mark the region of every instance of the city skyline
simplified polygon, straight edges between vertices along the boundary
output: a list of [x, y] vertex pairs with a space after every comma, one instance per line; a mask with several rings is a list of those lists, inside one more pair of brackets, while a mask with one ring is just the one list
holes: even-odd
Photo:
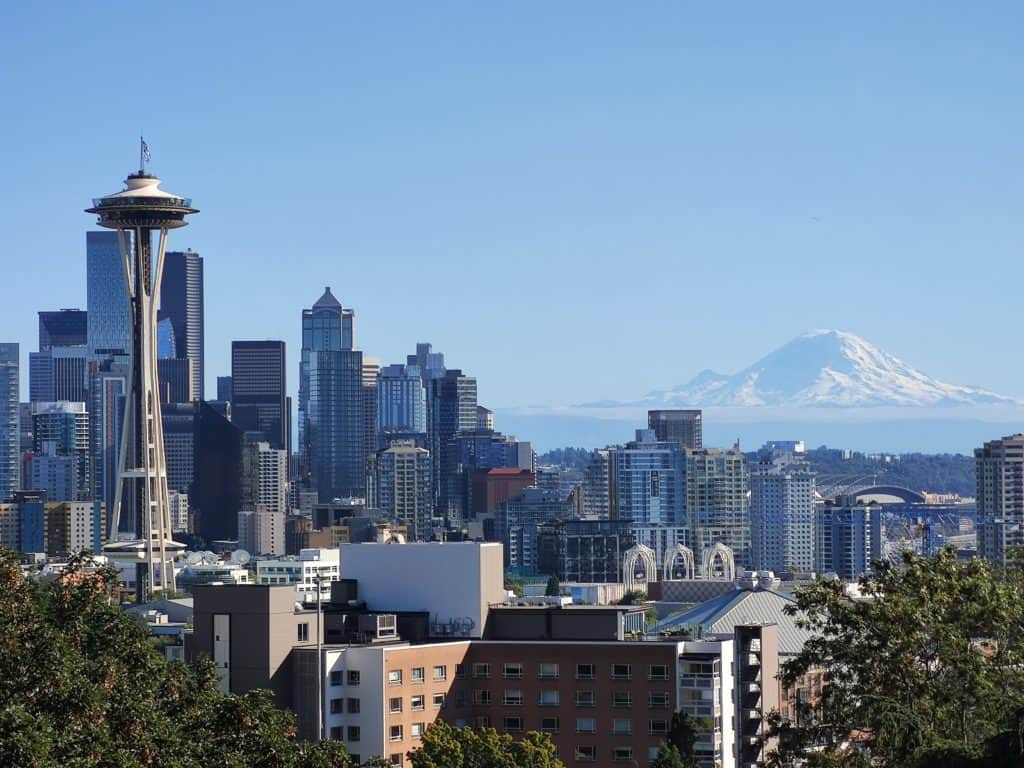
[[[703, 368], [729, 371], [798, 333], [823, 325], [850, 329], [943, 379], [1021, 396], [1017, 365], [1000, 354], [1002, 341], [981, 331], [1015, 318], [1016, 184], [1023, 156], [1014, 138], [1021, 108], [1009, 99], [1021, 23], [994, 5], [965, 19], [954, 10], [889, 9], [861, 12], [802, 5], [784, 9], [655, 8], [641, 16], [606, 7], [547, 9], [544, 15], [462, 7], [458, 13], [328, 9], [314, 27], [288, 9], [204, 15], [188, 9], [152, 33], [179, 52], [190, 92], [141, 112], [155, 172], [191, 192], [209, 213], [175, 248], [191, 248], [207, 258], [206, 388], [229, 370], [231, 339], [286, 340], [293, 376], [300, 346], [295, 314], [327, 284], [361, 316], [360, 349], [386, 363], [400, 362], [415, 341], [431, 341], [481, 381], [480, 401], [494, 408], [623, 398], [686, 381]], [[56, 21], [29, 7], [9, 13], [12, 38], [3, 83], [23, 118], [0, 128], [12, 194], [0, 217], [12, 253], [25, 255], [10, 273], [11, 299], [0, 310], [0, 323], [28, 351], [36, 311], [84, 305], [79, 207], [113, 167], [130, 167], [136, 135], [85, 86], [107, 51], [152, 25], [160, 10], [143, 8], [132, 20], [71, 8]], [[274, 196], [282, 215], [256, 217], [237, 195], [240, 188]], [[76, 145], [88, 146], [57, 186], [45, 168], [57, 146], [65, 156]], [[300, 213], [333, 223], [326, 242], [298, 223]], [[527, 359], [489, 351], [512, 340], [531, 345]], [[182, 97], [206, 119], [181, 123]], [[893, 324], [887, 306], [928, 322]], [[269, 21], [283, 33], [271, 39], [248, 33]], [[248, 66], [210, 67], [210, 51]], [[954, 266], [981, 256], [988, 266], [975, 272]], [[983, 296], [986, 315], [957, 310]], [[38, 292], [40, 274], [50, 280], [44, 302]], [[36, 44], [45, 23], [48, 45]], [[126, 72], [132, 84], [147, 74]]]

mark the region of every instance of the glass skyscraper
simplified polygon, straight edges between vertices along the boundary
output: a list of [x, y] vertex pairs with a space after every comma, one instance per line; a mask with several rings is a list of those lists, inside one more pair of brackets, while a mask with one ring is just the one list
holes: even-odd
[[308, 396], [305, 427], [311, 476], [311, 486], [318, 491], [320, 502], [329, 501], [336, 497], [364, 497], [366, 490], [366, 426], [362, 352], [354, 350], [321, 350], [309, 359]]
[[19, 360], [19, 343], [0, 343], [0, 500], [10, 499], [14, 491], [19, 490], [21, 485], [20, 441]]
[[113, 231], [87, 232], [87, 336], [90, 360], [102, 359], [115, 354], [128, 354], [130, 339], [130, 314], [121, 255], [118, 243], [118, 233]]
[[204, 399], [204, 283], [203, 260], [199, 254], [191, 251], [181, 252], [166, 252], [161, 293], [160, 319], [170, 321], [174, 338], [174, 357], [191, 359], [192, 394], [196, 399]]
[[273, 449], [290, 451], [287, 403], [285, 341], [232, 341], [232, 420], [243, 432], [260, 432], [260, 439], [269, 443]]
[[380, 370], [377, 381], [377, 406], [378, 428], [381, 433], [395, 432], [408, 433], [427, 433], [426, 398], [419, 366], [395, 364], [384, 367]]

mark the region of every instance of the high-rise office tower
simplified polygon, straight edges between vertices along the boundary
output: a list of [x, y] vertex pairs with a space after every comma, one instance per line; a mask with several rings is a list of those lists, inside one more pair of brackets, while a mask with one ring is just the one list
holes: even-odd
[[872, 560], [881, 559], [884, 553], [884, 533], [880, 506], [859, 502], [853, 497], [839, 497], [835, 503], [818, 504], [815, 513], [815, 570], [820, 573], [834, 573], [846, 581], [856, 580], [870, 569]]
[[310, 435], [306, 432], [310, 418], [309, 405], [312, 368], [316, 354], [322, 351], [354, 350], [354, 310], [343, 308], [327, 285], [322, 296], [308, 309], [302, 310], [302, 345], [300, 355], [300, 367], [298, 405], [298, 426], [299, 448], [304, 475], [308, 475], [312, 459], [309, 454]]
[[257, 433], [275, 449], [289, 450], [287, 403], [285, 341], [232, 341], [232, 421], [245, 432]]
[[167, 467], [168, 487], [171, 492], [188, 493], [194, 479], [195, 465], [195, 421], [197, 406], [194, 402], [166, 403], [162, 408], [163, 429]]
[[600, 449], [594, 451], [584, 471], [582, 490], [583, 516], [588, 519], [609, 519], [611, 515], [611, 500], [610, 491], [613, 486], [611, 482], [611, 452], [607, 449]]
[[189, 403], [198, 398], [193, 388], [195, 382], [193, 360], [186, 358], [164, 358], [157, 361], [159, 381], [159, 398], [162, 403]]
[[238, 536], [238, 514], [241, 509], [243, 490], [243, 433], [228, 418], [206, 402], [199, 401], [196, 412], [194, 447], [194, 478], [190, 494], [190, 506], [194, 512], [196, 533], [209, 543], [220, 540], [236, 540]]
[[748, 470], [745, 455], [736, 447], [729, 450], [714, 449], [686, 450], [684, 481], [686, 518], [690, 536], [690, 547], [698, 552], [716, 543], [721, 543], [732, 549], [737, 567], [750, 567], [750, 526], [748, 492]]
[[617, 519], [631, 521], [636, 524], [678, 525], [684, 518], [683, 453], [674, 442], [658, 441], [653, 430], [636, 430], [636, 439], [623, 448], [612, 451], [610, 456], [614, 493], [612, 505]]
[[381, 433], [427, 433], [426, 406], [426, 394], [418, 366], [395, 364], [381, 367], [377, 382], [377, 406], [378, 428]]
[[416, 446], [412, 441], [397, 441], [391, 447], [378, 453], [376, 464], [376, 478], [377, 506], [386, 515], [406, 525], [409, 541], [429, 540], [431, 533], [431, 520], [433, 513], [433, 495], [431, 489], [431, 473], [429, 452]]
[[532, 575], [537, 574], [538, 562], [537, 538], [539, 526], [556, 518], [564, 519], [570, 516], [571, 510], [568, 502], [557, 491], [536, 487], [528, 487], [497, 505], [495, 525], [497, 536], [504, 546], [505, 566], [523, 574]]
[[320, 501], [325, 502], [337, 497], [364, 497], [366, 492], [366, 415], [367, 397], [364, 385], [364, 364], [362, 352], [355, 350], [319, 350], [308, 358], [308, 395], [305, 414], [306, 421], [305, 434], [309, 463], [311, 488], [318, 492]]
[[416, 353], [407, 357], [407, 365], [416, 365], [424, 381], [443, 377], [445, 373], [444, 353], [433, 353], [431, 344], [422, 342], [416, 344]]
[[804, 463], [764, 460], [753, 467], [750, 476], [751, 501], [750, 506], [752, 567], [757, 570], [789, 571], [808, 572], [814, 569], [814, 513], [815, 475]]
[[452, 528], [461, 527], [465, 510], [458, 508], [458, 500], [461, 496], [451, 472], [454, 467], [454, 438], [457, 433], [474, 430], [476, 425], [477, 383], [475, 378], [463, 375], [461, 369], [446, 370], [443, 376], [428, 380], [427, 395], [428, 438], [432, 460], [432, 467], [436, 512]]
[[89, 415], [86, 411], [85, 403], [78, 402], [33, 403], [33, 456], [27, 463], [30, 480], [29, 488], [36, 490], [46, 490], [50, 501], [89, 501], [91, 496], [91, 476], [89, 456]]
[[0, 343], [0, 500], [6, 500], [12, 497], [13, 492], [21, 488], [20, 436], [20, 402], [19, 343]]
[[39, 340], [39, 351], [47, 351], [54, 347], [70, 347], [87, 345], [87, 311], [79, 309], [62, 309], [57, 311], [42, 311], [38, 312]]
[[[143, 142], [140, 152], [140, 170], [126, 178], [123, 191], [95, 199], [87, 212], [97, 215], [100, 226], [113, 230], [118, 249], [120, 270], [107, 271], [108, 284], [98, 286], [112, 302], [118, 287], [125, 292], [122, 308], [128, 311], [128, 343], [131, 371], [126, 400], [126, 418], [112, 528], [117, 531], [120, 518], [134, 519], [137, 542], [127, 546], [145, 553], [149, 586], [174, 589], [175, 580], [173, 562], [175, 546], [172, 537], [158, 388], [156, 321], [169, 230], [186, 226], [186, 216], [197, 212], [189, 199], [160, 190], [160, 179], [144, 171], [146, 150]], [[92, 335], [94, 317], [94, 275], [89, 271], [89, 302], [90, 348], [100, 341]], [[145, 597], [145, 579], [137, 579], [139, 597]]]
[[[129, 352], [131, 328], [131, 315], [124, 275], [123, 259], [118, 241], [119, 233], [111, 231], [93, 231], [86, 233], [87, 257], [87, 340], [90, 360], [97, 360], [116, 354], [125, 355]], [[130, 231], [127, 235], [130, 241], [131, 235]]]
[[246, 440], [243, 446], [243, 482], [241, 507], [250, 510], [261, 506], [272, 512], [288, 513], [288, 457], [286, 451], [272, 448], [266, 441]]
[[364, 427], [363, 432], [363, 447], [364, 461], [374, 455], [383, 446], [379, 444], [378, 435], [378, 404], [377, 385], [380, 369], [380, 363], [378, 359], [364, 356], [362, 368], [362, 386]]
[[[93, 483], [93, 499], [103, 501], [107, 510], [114, 508], [119, 467], [119, 450], [124, 423], [124, 411], [130, 371], [126, 356], [118, 356], [100, 361], [90, 361], [89, 386], [90, 439], [91, 471]], [[121, 522], [121, 531], [130, 532], [134, 521], [127, 518]], [[120, 531], [111, 530], [111, 538]]]
[[232, 376], [217, 376], [217, 401], [226, 402], [230, 402], [232, 399]]
[[649, 410], [648, 415], [648, 428], [654, 430], [657, 440], [661, 442], [673, 442], [681, 449], [702, 449], [702, 410]]
[[1024, 544], [1024, 434], [1016, 434], [987, 442], [975, 451], [977, 528], [978, 555], [996, 564], [1005, 565], [1013, 548]]
[[477, 429], [482, 430], [494, 430], [494, 412], [484, 406], [478, 405], [477, 408]]
[[191, 251], [173, 252], [166, 253], [163, 285], [161, 293], [160, 318], [169, 320], [173, 331], [175, 346], [175, 357], [191, 360], [191, 388], [195, 398], [204, 400], [204, 299], [203, 260], [199, 254]]

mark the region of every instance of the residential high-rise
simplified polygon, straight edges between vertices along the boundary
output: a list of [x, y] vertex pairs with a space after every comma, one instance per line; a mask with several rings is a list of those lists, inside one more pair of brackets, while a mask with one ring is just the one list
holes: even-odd
[[446, 370], [442, 377], [427, 380], [428, 436], [433, 465], [433, 482], [436, 501], [436, 512], [453, 528], [461, 527], [465, 511], [458, 506], [459, 495], [452, 472], [454, 466], [454, 438], [458, 433], [470, 431], [476, 428], [477, 383], [475, 378], [463, 375], [461, 369]]
[[395, 364], [381, 367], [377, 382], [377, 406], [378, 428], [381, 433], [397, 432], [402, 433], [427, 433], [426, 412], [426, 394], [418, 366]]
[[410, 541], [429, 540], [431, 532], [431, 520], [433, 513], [433, 495], [431, 489], [431, 470], [429, 451], [416, 446], [412, 441], [397, 441], [392, 446], [379, 452], [376, 459], [376, 506], [386, 515], [406, 525]]
[[750, 476], [751, 501], [750, 506], [752, 567], [757, 570], [809, 572], [814, 569], [814, 517], [815, 475], [803, 462], [763, 461], [753, 467]]
[[131, 315], [124, 274], [123, 259], [118, 241], [119, 233], [114, 231], [91, 231], [86, 233], [87, 279], [87, 341], [90, 360], [99, 360], [114, 354], [127, 355], [130, 347]]
[[851, 497], [840, 497], [835, 502], [818, 505], [815, 514], [815, 570], [821, 573], [834, 573], [844, 580], [854, 581], [870, 569], [872, 561], [880, 559], [884, 556], [884, 534], [880, 505], [862, 503]]
[[716, 543], [724, 544], [732, 550], [737, 566], [750, 567], [750, 524], [748, 490], [748, 472], [746, 459], [739, 447], [728, 450], [714, 449], [690, 450], [685, 451], [684, 493], [687, 525], [690, 531], [690, 547], [698, 552]]
[[203, 258], [190, 250], [183, 252], [170, 251], [166, 253], [163, 285], [161, 293], [160, 316], [169, 320], [174, 334], [176, 357], [191, 360], [191, 390], [195, 398], [204, 400], [204, 293]]
[[285, 450], [271, 448], [268, 442], [246, 440], [243, 449], [243, 495], [241, 503], [242, 508], [251, 510], [261, 506], [271, 512], [288, 513], [288, 456]]
[[383, 447], [378, 438], [378, 402], [377, 385], [380, 369], [380, 360], [364, 356], [362, 370], [363, 424], [363, 447], [364, 461], [375, 455], [377, 451]]
[[611, 452], [607, 449], [600, 449], [594, 451], [584, 471], [582, 488], [583, 504], [583, 516], [587, 519], [606, 519], [610, 518], [611, 503], [610, 490], [613, 486], [611, 482]]
[[[145, 555], [149, 586], [173, 590], [175, 583], [173, 560], [175, 546], [172, 537], [158, 388], [156, 337], [157, 302], [160, 295], [168, 232], [186, 225], [186, 216], [199, 212], [191, 206], [191, 200], [160, 189], [160, 179], [144, 171], [146, 148], [143, 142], [140, 149], [140, 169], [125, 180], [125, 190], [95, 199], [87, 212], [97, 215], [97, 224], [114, 232], [118, 245], [120, 273], [106, 288], [109, 297], [113, 285], [123, 287], [125, 294], [124, 307], [129, 315], [128, 334], [131, 374], [127, 391], [124, 445], [120, 451], [120, 467], [114, 507], [112, 529], [117, 531], [120, 518], [131, 518], [135, 524], [136, 545]], [[136, 578], [139, 597], [145, 597], [145, 581]], [[89, 296], [89, 323], [93, 321], [92, 292]]]
[[1024, 545], [1024, 434], [1016, 434], [987, 442], [975, 451], [977, 528], [978, 555], [996, 564], [1005, 565], [1013, 548]]
[[245, 432], [257, 433], [275, 449], [290, 450], [288, 428], [285, 341], [232, 341], [232, 421]]
[[539, 527], [544, 523], [558, 518], [565, 519], [571, 515], [571, 508], [567, 500], [561, 497], [558, 492], [536, 487], [528, 487], [496, 505], [495, 526], [497, 537], [502, 541], [506, 566], [522, 574], [535, 575], [538, 571], [538, 560], [537, 539]]
[[658, 442], [673, 442], [681, 449], [702, 449], [702, 410], [690, 410], [648, 410], [648, 428], [654, 430]]
[[33, 457], [26, 462], [31, 483], [28, 487], [34, 490], [46, 490], [50, 501], [89, 501], [92, 494], [89, 454], [89, 415], [86, 411], [85, 403], [56, 402], [52, 403], [37, 403], [33, 405]]
[[317, 353], [327, 351], [354, 350], [354, 310], [343, 308], [327, 285], [322, 295], [311, 308], [302, 310], [302, 345], [300, 355], [300, 365], [298, 407], [298, 433], [303, 477], [311, 471], [312, 459], [309, 452], [311, 436], [306, 433], [311, 416], [309, 412], [312, 370]]
[[[98, 361], [90, 361], [89, 387], [90, 439], [91, 473], [93, 482], [93, 499], [103, 501], [108, 511], [114, 508], [119, 467], [119, 449], [124, 423], [124, 410], [130, 372], [126, 356], [117, 356]], [[122, 530], [127, 533], [134, 521], [126, 518], [122, 523]], [[110, 531], [113, 535], [119, 531]]]
[[494, 412], [491, 410], [481, 405], [477, 405], [477, 423], [476, 428], [479, 430], [494, 430]]
[[255, 510], [241, 510], [238, 514], [237, 528], [239, 545], [251, 553], [273, 555], [285, 555], [285, 515], [281, 512], [273, 512], [262, 505], [258, 505]]
[[13, 492], [21, 488], [20, 438], [20, 398], [19, 343], [0, 343], [0, 500], [6, 500], [12, 497]]
[[631, 521], [635, 524], [657, 524], [670, 525], [682, 523], [685, 514], [684, 497], [683, 453], [674, 442], [658, 441], [653, 430], [636, 430], [636, 440], [611, 452], [612, 500], [612, 515], [615, 519]]

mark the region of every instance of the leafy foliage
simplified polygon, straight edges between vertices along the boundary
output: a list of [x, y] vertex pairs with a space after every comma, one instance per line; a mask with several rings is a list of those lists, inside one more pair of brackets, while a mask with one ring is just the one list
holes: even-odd
[[551, 596], [556, 597], [561, 594], [561, 588], [559, 580], [556, 576], [553, 575], [549, 577], [545, 590], [545, 596]]
[[72, 557], [65, 575], [50, 582], [25, 578], [14, 553], [0, 550], [0, 765], [28, 768], [108, 768], [208, 768], [213, 765], [231, 768], [345, 768], [351, 764], [342, 745], [333, 742], [314, 744], [296, 741], [293, 715], [274, 707], [269, 691], [257, 691], [238, 696], [220, 694], [212, 662], [189, 667], [179, 662], [168, 662], [150, 641], [147, 630], [113, 603], [110, 596], [116, 584], [116, 569], [92, 567], [88, 555]]
[[407, 754], [413, 768], [566, 768], [558, 758], [556, 748], [547, 735], [536, 732], [527, 732], [521, 740], [513, 740], [509, 735], [499, 734], [494, 728], [455, 728], [441, 721], [435, 721], [425, 730], [421, 747]]
[[513, 593], [517, 597], [522, 597], [524, 593], [524, 585], [522, 581], [516, 578], [506, 576], [504, 582], [504, 589]]
[[644, 603], [647, 599], [646, 591], [638, 590], [631, 590], [633, 591], [626, 592], [618, 602], [619, 605], [638, 605]]
[[823, 580], [797, 591], [797, 604], [789, 609], [814, 635], [798, 657], [783, 666], [783, 682], [790, 685], [810, 669], [825, 669], [829, 683], [819, 708], [806, 712], [799, 725], [775, 723], [780, 746], [773, 758], [775, 765], [789, 765], [799, 759], [802, 765], [891, 767], [1024, 765], [1021, 733], [1024, 722], [1024, 580], [1018, 568], [997, 572], [980, 558], [961, 563], [952, 549], [945, 549], [932, 559], [905, 552], [900, 566], [878, 561], [874, 573], [859, 582], [866, 600], [849, 600], [840, 582]]

